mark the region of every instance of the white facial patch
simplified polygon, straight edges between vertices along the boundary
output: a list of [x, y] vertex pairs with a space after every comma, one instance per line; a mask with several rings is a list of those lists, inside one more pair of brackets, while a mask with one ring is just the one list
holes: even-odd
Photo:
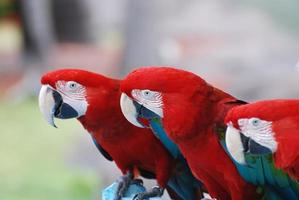
[[163, 107], [162, 94], [159, 92], [148, 90], [143, 90], [135, 89], [133, 90], [132, 90], [131, 94], [135, 101], [142, 105], [146, 108], [150, 110], [155, 113], [161, 117], [163, 117]]
[[76, 82], [72, 81], [57, 81], [56, 86], [57, 90], [60, 94], [62, 96], [63, 102], [69, 105], [73, 108], [78, 112], [78, 117], [85, 115], [87, 108], [88, 104], [86, 100], [86, 91], [85, 87]]
[[246, 164], [244, 153], [244, 148], [241, 139], [240, 132], [235, 128], [234, 128], [232, 124], [228, 124], [225, 137], [226, 143], [227, 148], [230, 154], [235, 161], [241, 164]]
[[272, 122], [267, 121], [259, 119], [260, 118], [254, 118], [246, 119], [248, 118], [243, 118], [238, 120], [238, 123], [241, 131], [245, 136], [250, 138], [256, 142], [257, 143], [268, 148], [274, 153], [277, 149], [277, 143], [274, 137], [274, 133], [272, 129]]

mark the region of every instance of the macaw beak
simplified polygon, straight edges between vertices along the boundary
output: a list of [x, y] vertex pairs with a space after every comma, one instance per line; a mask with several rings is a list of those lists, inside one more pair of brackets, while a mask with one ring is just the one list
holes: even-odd
[[54, 121], [54, 117], [62, 119], [67, 119], [74, 118], [78, 117], [78, 112], [73, 108], [69, 105], [64, 102], [63, 103], [63, 99], [62, 95], [50, 86], [48, 85], [43, 85], [41, 88], [39, 95], [39, 104], [40, 110], [43, 115], [43, 116], [48, 123], [53, 126], [57, 128]]
[[159, 115], [145, 107], [139, 103], [128, 96], [124, 93], [122, 93], [120, 101], [121, 109], [126, 119], [134, 125], [138, 127], [144, 128], [148, 126], [143, 125], [138, 119], [143, 119], [150, 120], [156, 118], [161, 118]]
[[121, 109], [123, 114], [128, 121], [134, 125], [141, 128], [145, 128], [138, 120], [139, 113], [139, 109], [141, 109], [137, 106], [140, 105], [134, 101], [128, 96], [124, 93], [121, 94], [120, 103]]
[[246, 164], [244, 153], [250, 153], [256, 155], [268, 154], [272, 152], [271, 151], [270, 149], [261, 145], [256, 142], [251, 138], [246, 136], [241, 132], [237, 129], [232, 126], [233, 125], [228, 125], [228, 127], [226, 131], [226, 145], [230, 154], [235, 161], [241, 164]]
[[232, 158], [237, 162], [241, 164], [246, 164], [245, 157], [244, 153], [245, 151], [243, 143], [241, 136], [241, 134], [238, 129], [234, 128], [232, 125], [228, 125], [226, 132], [225, 138], [226, 142], [226, 146]]

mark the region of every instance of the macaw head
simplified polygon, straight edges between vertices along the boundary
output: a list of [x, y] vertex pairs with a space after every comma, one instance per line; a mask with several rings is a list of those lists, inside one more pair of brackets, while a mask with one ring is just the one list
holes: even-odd
[[143, 68], [139, 68], [128, 75], [121, 83], [121, 108], [124, 115], [131, 123], [139, 127], [145, 127], [141, 119], [152, 120], [157, 119], [161, 120], [166, 131], [174, 141], [179, 138], [184, 137], [188, 137], [199, 126], [203, 126], [209, 119], [206, 109], [209, 104], [208, 97], [211, 92], [211, 88], [204, 80], [192, 73], [177, 69], [166, 67], [147, 67]]
[[110, 84], [110, 79], [94, 73], [82, 70], [74, 69], [62, 69], [58, 70], [49, 72], [42, 76], [41, 81], [42, 86], [40, 91], [39, 98], [39, 106], [42, 113], [44, 117], [50, 125], [56, 127], [54, 122], [54, 118], [65, 119], [75, 118], [79, 118], [85, 116], [94, 112], [92, 108], [95, 107], [96, 103], [101, 104], [105, 99], [101, 98], [110, 93], [104, 88], [111, 88], [106, 86]]
[[287, 139], [288, 132], [290, 133], [294, 126], [298, 128], [298, 122], [294, 123], [290, 117], [294, 115], [298, 115], [298, 111], [299, 105], [298, 101], [272, 100], [267, 101], [261, 101], [232, 108], [227, 115], [225, 121], [227, 125], [226, 138], [226, 145], [232, 157], [238, 162], [242, 164], [246, 164], [244, 153], [248, 153], [256, 155], [272, 154], [277, 153], [280, 145], [282, 150], [282, 144], [286, 144], [283, 140]]

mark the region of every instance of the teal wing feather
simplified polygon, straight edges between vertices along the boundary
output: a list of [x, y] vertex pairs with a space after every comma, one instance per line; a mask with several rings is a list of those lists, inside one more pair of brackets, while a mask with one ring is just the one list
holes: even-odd
[[[247, 153], [245, 153], [245, 158], [247, 165], [242, 165], [236, 162], [231, 158], [242, 177], [248, 182], [260, 187], [260, 188], [264, 195], [264, 199], [269, 200], [282, 200], [286, 199], [299, 200], [299, 191], [298, 189], [299, 185], [298, 181], [293, 180], [288, 174], [281, 170], [275, 167], [272, 155], [268, 155], [258, 156]], [[219, 139], [222, 145], [226, 152], [230, 155], [227, 150], [224, 139]]]
[[150, 121], [151, 130], [152, 128], [153, 132], [155, 135], [162, 143], [171, 154], [174, 158], [177, 158], [181, 156], [181, 155], [180, 151], [177, 145], [169, 138], [165, 132], [160, 120], [156, 118], [155, 118]]
[[[241, 176], [248, 182], [253, 184], [259, 187], [259, 191], [264, 194], [264, 200], [282, 200], [286, 199], [299, 200], [299, 183], [288, 176], [288, 174], [277, 168], [275, 166], [271, 155], [256, 156], [249, 154], [245, 154], [247, 165], [242, 165], [236, 162], [232, 159]], [[167, 136], [159, 119], [155, 119], [150, 122], [151, 129], [152, 128], [154, 133], [160, 140], [163, 144], [175, 158], [180, 158], [184, 162], [185, 162], [178, 148]], [[189, 175], [179, 177], [179, 180], [170, 180], [169, 186], [177, 185], [173, 189], [177, 191], [182, 190], [185, 186], [186, 181], [190, 183], [192, 180]], [[225, 130], [221, 131], [219, 135], [220, 141], [225, 151], [230, 155], [227, 150], [224, 139]], [[184, 189], [188, 191], [189, 187]], [[186, 164], [188, 170], [189, 168], [186, 162]], [[186, 174], [189, 174], [187, 169]], [[200, 184], [197, 180], [197, 184], [201, 185]], [[183, 198], [186, 199], [192, 199], [190, 198]], [[181, 191], [181, 194], [185, 193]]]
[[195, 188], [200, 188], [202, 187], [202, 183], [195, 178], [192, 174], [188, 165], [186, 161], [182, 155], [178, 147], [167, 135], [160, 120], [155, 118], [156, 119], [154, 119], [150, 121], [150, 125], [155, 135], [162, 143], [165, 147], [171, 154], [172, 156], [180, 161], [179, 172], [172, 176], [168, 182], [168, 186], [172, 188], [183, 200], [189, 200], [196, 199], [196, 195], [194, 191]]

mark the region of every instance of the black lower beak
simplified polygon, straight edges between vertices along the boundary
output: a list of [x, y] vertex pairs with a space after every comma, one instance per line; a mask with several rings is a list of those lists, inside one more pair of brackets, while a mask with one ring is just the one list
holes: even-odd
[[244, 151], [245, 153], [249, 153], [257, 155], [260, 155], [272, 153], [270, 149], [266, 147], [261, 145], [250, 138], [245, 136], [245, 135], [241, 133], [241, 140], [243, 145]]
[[54, 115], [56, 118], [63, 119], [67, 119], [74, 118], [78, 117], [78, 112], [73, 108], [69, 105], [67, 103], [63, 102], [63, 99], [59, 92], [58, 92], [54, 90], [53, 93], [53, 97], [55, 102], [54, 111]]
[[248, 137], [247, 137], [241, 133], [240, 135], [241, 137], [241, 141], [243, 145], [244, 150], [245, 154], [247, 152], [249, 152], [249, 142], [250, 138]]
[[249, 145], [249, 149], [250, 153], [260, 155], [264, 154], [268, 154], [272, 153], [270, 149], [266, 147], [259, 144], [253, 140], [250, 140]]
[[133, 101], [133, 103], [136, 109], [138, 114], [138, 118], [144, 118], [148, 120], [150, 120], [160, 118], [160, 116], [155, 113], [142, 105], [135, 101]]

